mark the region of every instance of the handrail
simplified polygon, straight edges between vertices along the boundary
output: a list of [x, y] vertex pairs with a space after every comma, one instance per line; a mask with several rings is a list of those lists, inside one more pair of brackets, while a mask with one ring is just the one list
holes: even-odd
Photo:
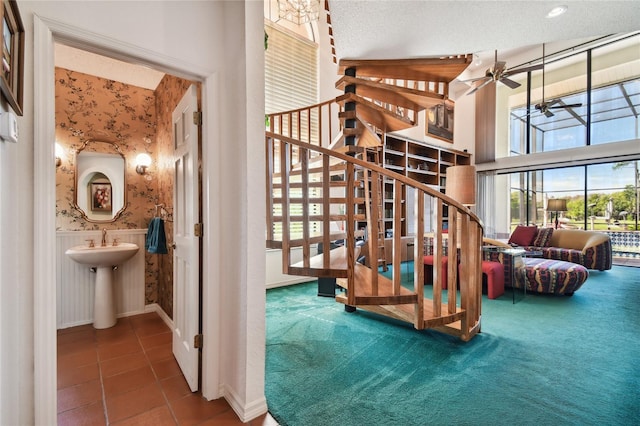
[[316, 151], [319, 153], [340, 159], [346, 162], [351, 162], [361, 167], [369, 169], [387, 177], [398, 180], [404, 184], [420, 189], [432, 196], [440, 198], [450, 206], [454, 206], [459, 210], [466, 212], [471, 217], [473, 221], [483, 226], [482, 220], [465, 206], [443, 193], [427, 185], [375, 164], [355, 158], [351, 156], [319, 146], [308, 147], [306, 143], [293, 138], [271, 132], [265, 132], [266, 138], [270, 138], [279, 139], [287, 143]]
[[[342, 127], [338, 117], [339, 113], [342, 111], [342, 107], [338, 104], [335, 98], [320, 103], [301, 108], [291, 110], [268, 114], [269, 130], [279, 134], [296, 138], [318, 146], [329, 146]], [[324, 134], [328, 137], [323, 138]], [[334, 125], [338, 127], [335, 130]], [[314, 126], [316, 131], [313, 132]], [[306, 133], [302, 134], [305, 129]], [[326, 133], [323, 129], [327, 129]]]

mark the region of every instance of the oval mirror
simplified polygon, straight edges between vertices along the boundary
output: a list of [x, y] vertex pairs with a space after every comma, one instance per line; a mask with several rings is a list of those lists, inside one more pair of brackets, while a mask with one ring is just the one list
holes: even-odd
[[116, 221], [124, 211], [126, 206], [126, 185], [125, 181], [126, 163], [125, 157], [117, 144], [108, 141], [88, 140], [76, 151], [75, 170], [75, 185], [74, 206], [81, 214], [85, 220], [95, 223], [107, 223]]

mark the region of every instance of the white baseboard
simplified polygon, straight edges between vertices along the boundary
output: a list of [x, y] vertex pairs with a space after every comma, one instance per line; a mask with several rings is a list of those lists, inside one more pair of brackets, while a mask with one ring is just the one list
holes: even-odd
[[246, 423], [266, 413], [268, 409], [266, 398], [262, 397], [252, 402], [243, 404], [231, 388], [225, 386], [224, 398], [229, 404], [242, 422]]
[[147, 313], [152, 312], [156, 312], [163, 320], [168, 327], [173, 331], [174, 329], [174, 325], [172, 320], [160, 306], [156, 303], [152, 303], [152, 304], [145, 305], [144, 312]]
[[303, 278], [293, 278], [289, 280], [282, 280], [276, 283], [271, 283], [266, 285], [266, 289], [271, 289], [292, 285], [308, 282], [315, 281], [318, 279], [312, 279], [312, 277], [305, 277]]

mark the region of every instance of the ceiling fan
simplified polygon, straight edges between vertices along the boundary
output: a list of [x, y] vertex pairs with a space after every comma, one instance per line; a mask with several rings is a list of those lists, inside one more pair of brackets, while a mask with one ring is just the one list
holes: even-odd
[[[545, 85], [545, 74], [544, 70], [545, 58], [545, 45], [543, 42], [542, 71], [542, 101], [534, 106], [536, 110], [541, 111], [539, 112], [547, 117], [553, 117], [554, 113], [550, 110], [563, 108], [566, 109], [573, 108], [582, 106], [582, 103], [566, 104], [559, 98], [552, 99], [545, 101], [544, 91]], [[575, 115], [571, 110], [570, 112]]]
[[470, 90], [467, 95], [471, 94], [491, 83], [500, 82], [513, 89], [518, 88], [521, 84], [507, 78], [518, 73], [526, 72], [541, 69], [544, 64], [527, 67], [515, 69], [506, 69], [506, 62], [497, 60], [497, 50], [495, 50], [495, 57], [493, 66], [487, 69], [485, 73], [485, 76], [463, 81], [465, 83], [476, 83], [475, 87]]

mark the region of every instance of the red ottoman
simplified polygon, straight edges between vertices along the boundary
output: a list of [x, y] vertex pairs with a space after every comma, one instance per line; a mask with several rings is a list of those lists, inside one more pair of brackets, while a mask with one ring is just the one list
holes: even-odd
[[515, 273], [516, 286], [522, 289], [522, 284], [526, 283], [528, 291], [540, 293], [562, 294], [570, 296], [587, 280], [589, 274], [587, 269], [581, 265], [559, 260], [534, 258], [523, 258], [523, 267], [516, 268]]
[[495, 299], [504, 294], [504, 273], [503, 266], [500, 262], [484, 261], [482, 263], [482, 272], [487, 278], [487, 294], [489, 299]]
[[[424, 284], [432, 284], [432, 277], [433, 271], [432, 271], [434, 256], [432, 255], [425, 255], [423, 259], [424, 269]], [[443, 270], [442, 277], [443, 281], [442, 284], [442, 289], [447, 289], [448, 269], [448, 260], [446, 256], [441, 257], [442, 268]]]

